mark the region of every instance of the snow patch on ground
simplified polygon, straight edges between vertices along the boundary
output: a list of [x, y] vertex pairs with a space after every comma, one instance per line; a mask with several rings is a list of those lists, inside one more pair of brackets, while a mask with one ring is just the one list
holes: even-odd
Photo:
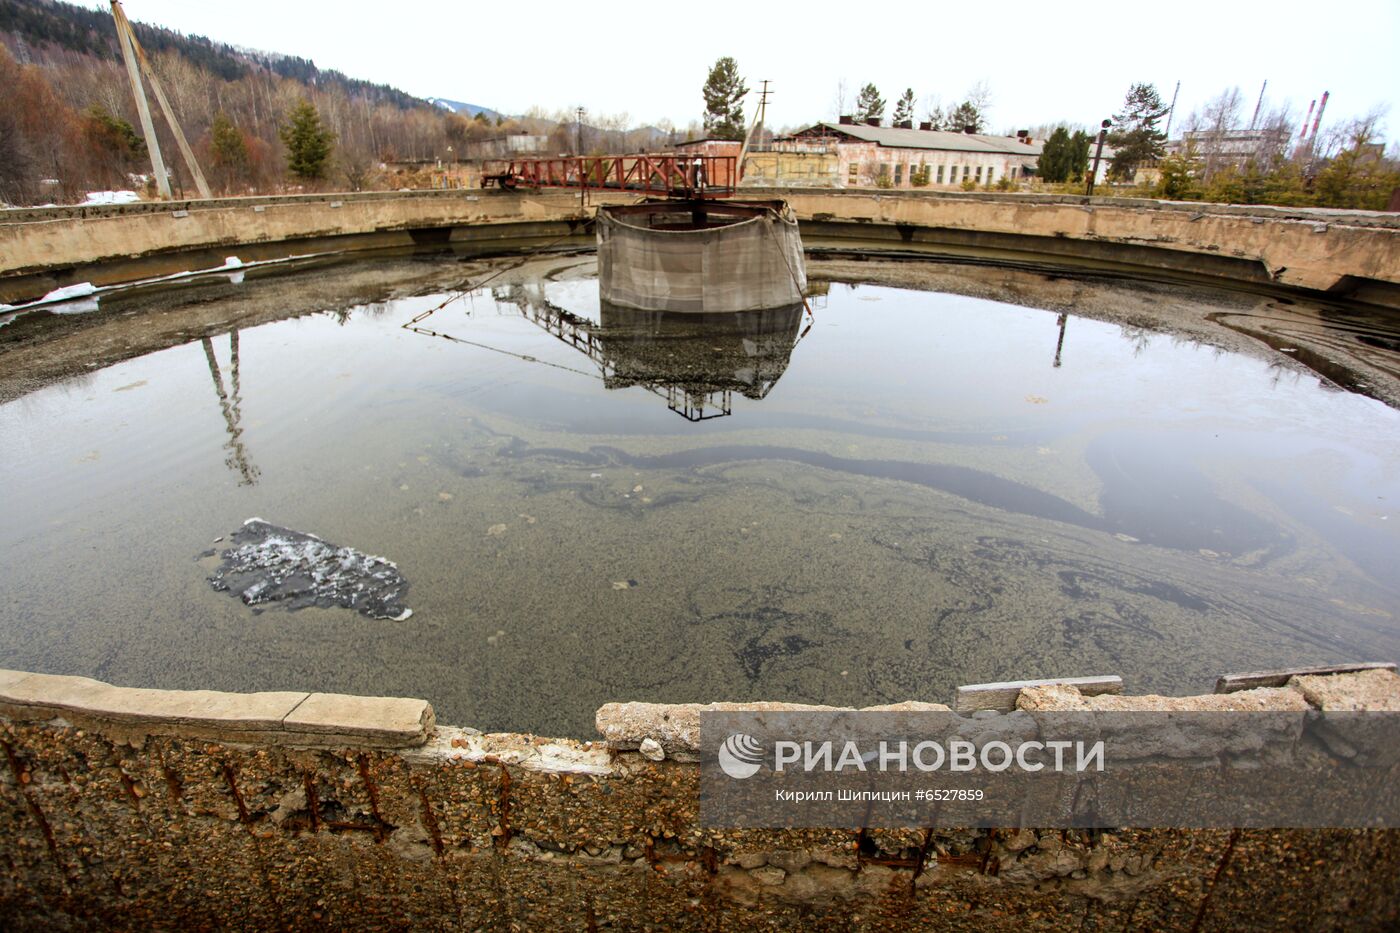
[[136, 203], [141, 200], [136, 192], [128, 190], [120, 190], [116, 191], [97, 191], [87, 192], [86, 197], [81, 205], [103, 205]]
[[[34, 302], [18, 305], [9, 305], [0, 303], [0, 314], [22, 310], [34, 306], [74, 302], [74, 307], [56, 307], [49, 309], [55, 313], [83, 313], [97, 309], [97, 294], [101, 289], [89, 282], [82, 282], [53, 290]], [[91, 299], [84, 302], [80, 299]], [[8, 319], [2, 323], [10, 323]]]
[[61, 302], [91, 296], [97, 292], [98, 288], [88, 281], [55, 289], [47, 294], [39, 301], [44, 302]]
[[[246, 262], [235, 256], [227, 257], [222, 265], [210, 268], [185, 271], [108, 286], [98, 287], [86, 282], [58, 289], [37, 300], [16, 305], [0, 304], [0, 316], [30, 310], [43, 310], [55, 313], [81, 313], [97, 310], [96, 296], [107, 292], [118, 291], [134, 287], [216, 274], [226, 274], [231, 284], [241, 284], [248, 268], [280, 264], [328, 255], [328, 253], [296, 254], [283, 258]], [[92, 302], [81, 307], [67, 308], [50, 307], [53, 303], [69, 301], [93, 295]], [[13, 318], [0, 319], [0, 327], [10, 322]]]

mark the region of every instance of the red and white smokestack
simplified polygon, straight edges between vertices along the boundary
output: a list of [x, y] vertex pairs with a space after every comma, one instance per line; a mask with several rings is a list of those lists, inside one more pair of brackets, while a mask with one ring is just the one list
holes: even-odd
[[1312, 125], [1311, 134], [1314, 140], [1318, 132], [1319, 127], [1325, 108], [1327, 104], [1330, 92], [1324, 91], [1320, 101], [1314, 121]]
[[1316, 98], [1310, 102], [1307, 114], [1302, 122], [1302, 127], [1299, 139], [1300, 143], [1308, 138], [1308, 125], [1312, 117], [1313, 111], [1316, 105]]

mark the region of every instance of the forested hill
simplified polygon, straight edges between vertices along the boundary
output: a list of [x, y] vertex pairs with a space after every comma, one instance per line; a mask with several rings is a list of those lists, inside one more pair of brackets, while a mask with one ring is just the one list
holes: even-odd
[[[149, 53], [173, 52], [205, 71], [226, 81], [235, 81], [259, 69], [308, 85], [340, 87], [350, 96], [376, 104], [385, 103], [404, 109], [427, 105], [426, 101], [389, 86], [355, 79], [333, 70], [321, 70], [309, 59], [241, 49], [200, 36], [187, 35], [132, 20], [139, 41]], [[7, 34], [7, 43], [21, 62], [30, 59], [41, 62], [56, 50], [119, 61], [120, 53], [111, 14], [107, 9], [94, 10], [55, 0], [0, 0], [0, 33]]]
[[[215, 40], [134, 22], [135, 29], [177, 119], [214, 191], [229, 194], [398, 186], [414, 181], [395, 177], [388, 165], [432, 165], [465, 151], [469, 143], [524, 129], [513, 121], [471, 118], [389, 87], [317, 68], [311, 60], [237, 48]], [[89, 9], [53, 0], [0, 0], [0, 206], [84, 200], [88, 192], [121, 189], [154, 191], [149, 154], [108, 9]], [[156, 113], [155, 128], [177, 198], [195, 188], [162, 115]]]

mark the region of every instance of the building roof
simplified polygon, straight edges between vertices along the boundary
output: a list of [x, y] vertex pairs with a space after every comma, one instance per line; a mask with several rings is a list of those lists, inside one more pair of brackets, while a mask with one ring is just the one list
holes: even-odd
[[872, 142], [887, 148], [899, 148], [1007, 154], [1038, 157], [1042, 150], [1042, 142], [1034, 141], [1028, 144], [1012, 137], [888, 127], [878, 127], [861, 124], [843, 124], [817, 123], [795, 135], [817, 135], [820, 131], [833, 135], [842, 135], [866, 142]]
[[674, 144], [676, 148], [712, 143], [722, 143], [738, 145], [742, 145], [742, 140], [735, 140], [727, 138], [707, 136], [688, 140]]

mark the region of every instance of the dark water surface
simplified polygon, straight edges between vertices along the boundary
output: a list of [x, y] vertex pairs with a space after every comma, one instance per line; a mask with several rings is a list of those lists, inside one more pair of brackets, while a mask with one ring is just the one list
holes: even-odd
[[[590, 258], [540, 262], [446, 305], [409, 331], [400, 325], [445, 301], [466, 267], [448, 260], [359, 266], [106, 298], [81, 326], [58, 320], [0, 326], [0, 375], [33, 380], [0, 408], [0, 666], [89, 675], [124, 684], [215, 689], [302, 689], [427, 696], [448, 723], [589, 736], [594, 708], [607, 700], [784, 699], [849, 705], [949, 697], [957, 683], [1054, 675], [1122, 674], [1130, 691], [1202, 692], [1225, 670], [1400, 657], [1400, 414], [1378, 401], [1340, 389], [1262, 344], [1250, 355], [1090, 318], [958, 295], [835, 283], [808, 314], [801, 307], [722, 321], [676, 321], [600, 308]], [[252, 516], [397, 562], [413, 617], [398, 623], [336, 607], [253, 611], [206, 582], [229, 535]], [[100, 364], [60, 380], [62, 354]], [[1132, 287], [1098, 285], [1099, 306]]]

